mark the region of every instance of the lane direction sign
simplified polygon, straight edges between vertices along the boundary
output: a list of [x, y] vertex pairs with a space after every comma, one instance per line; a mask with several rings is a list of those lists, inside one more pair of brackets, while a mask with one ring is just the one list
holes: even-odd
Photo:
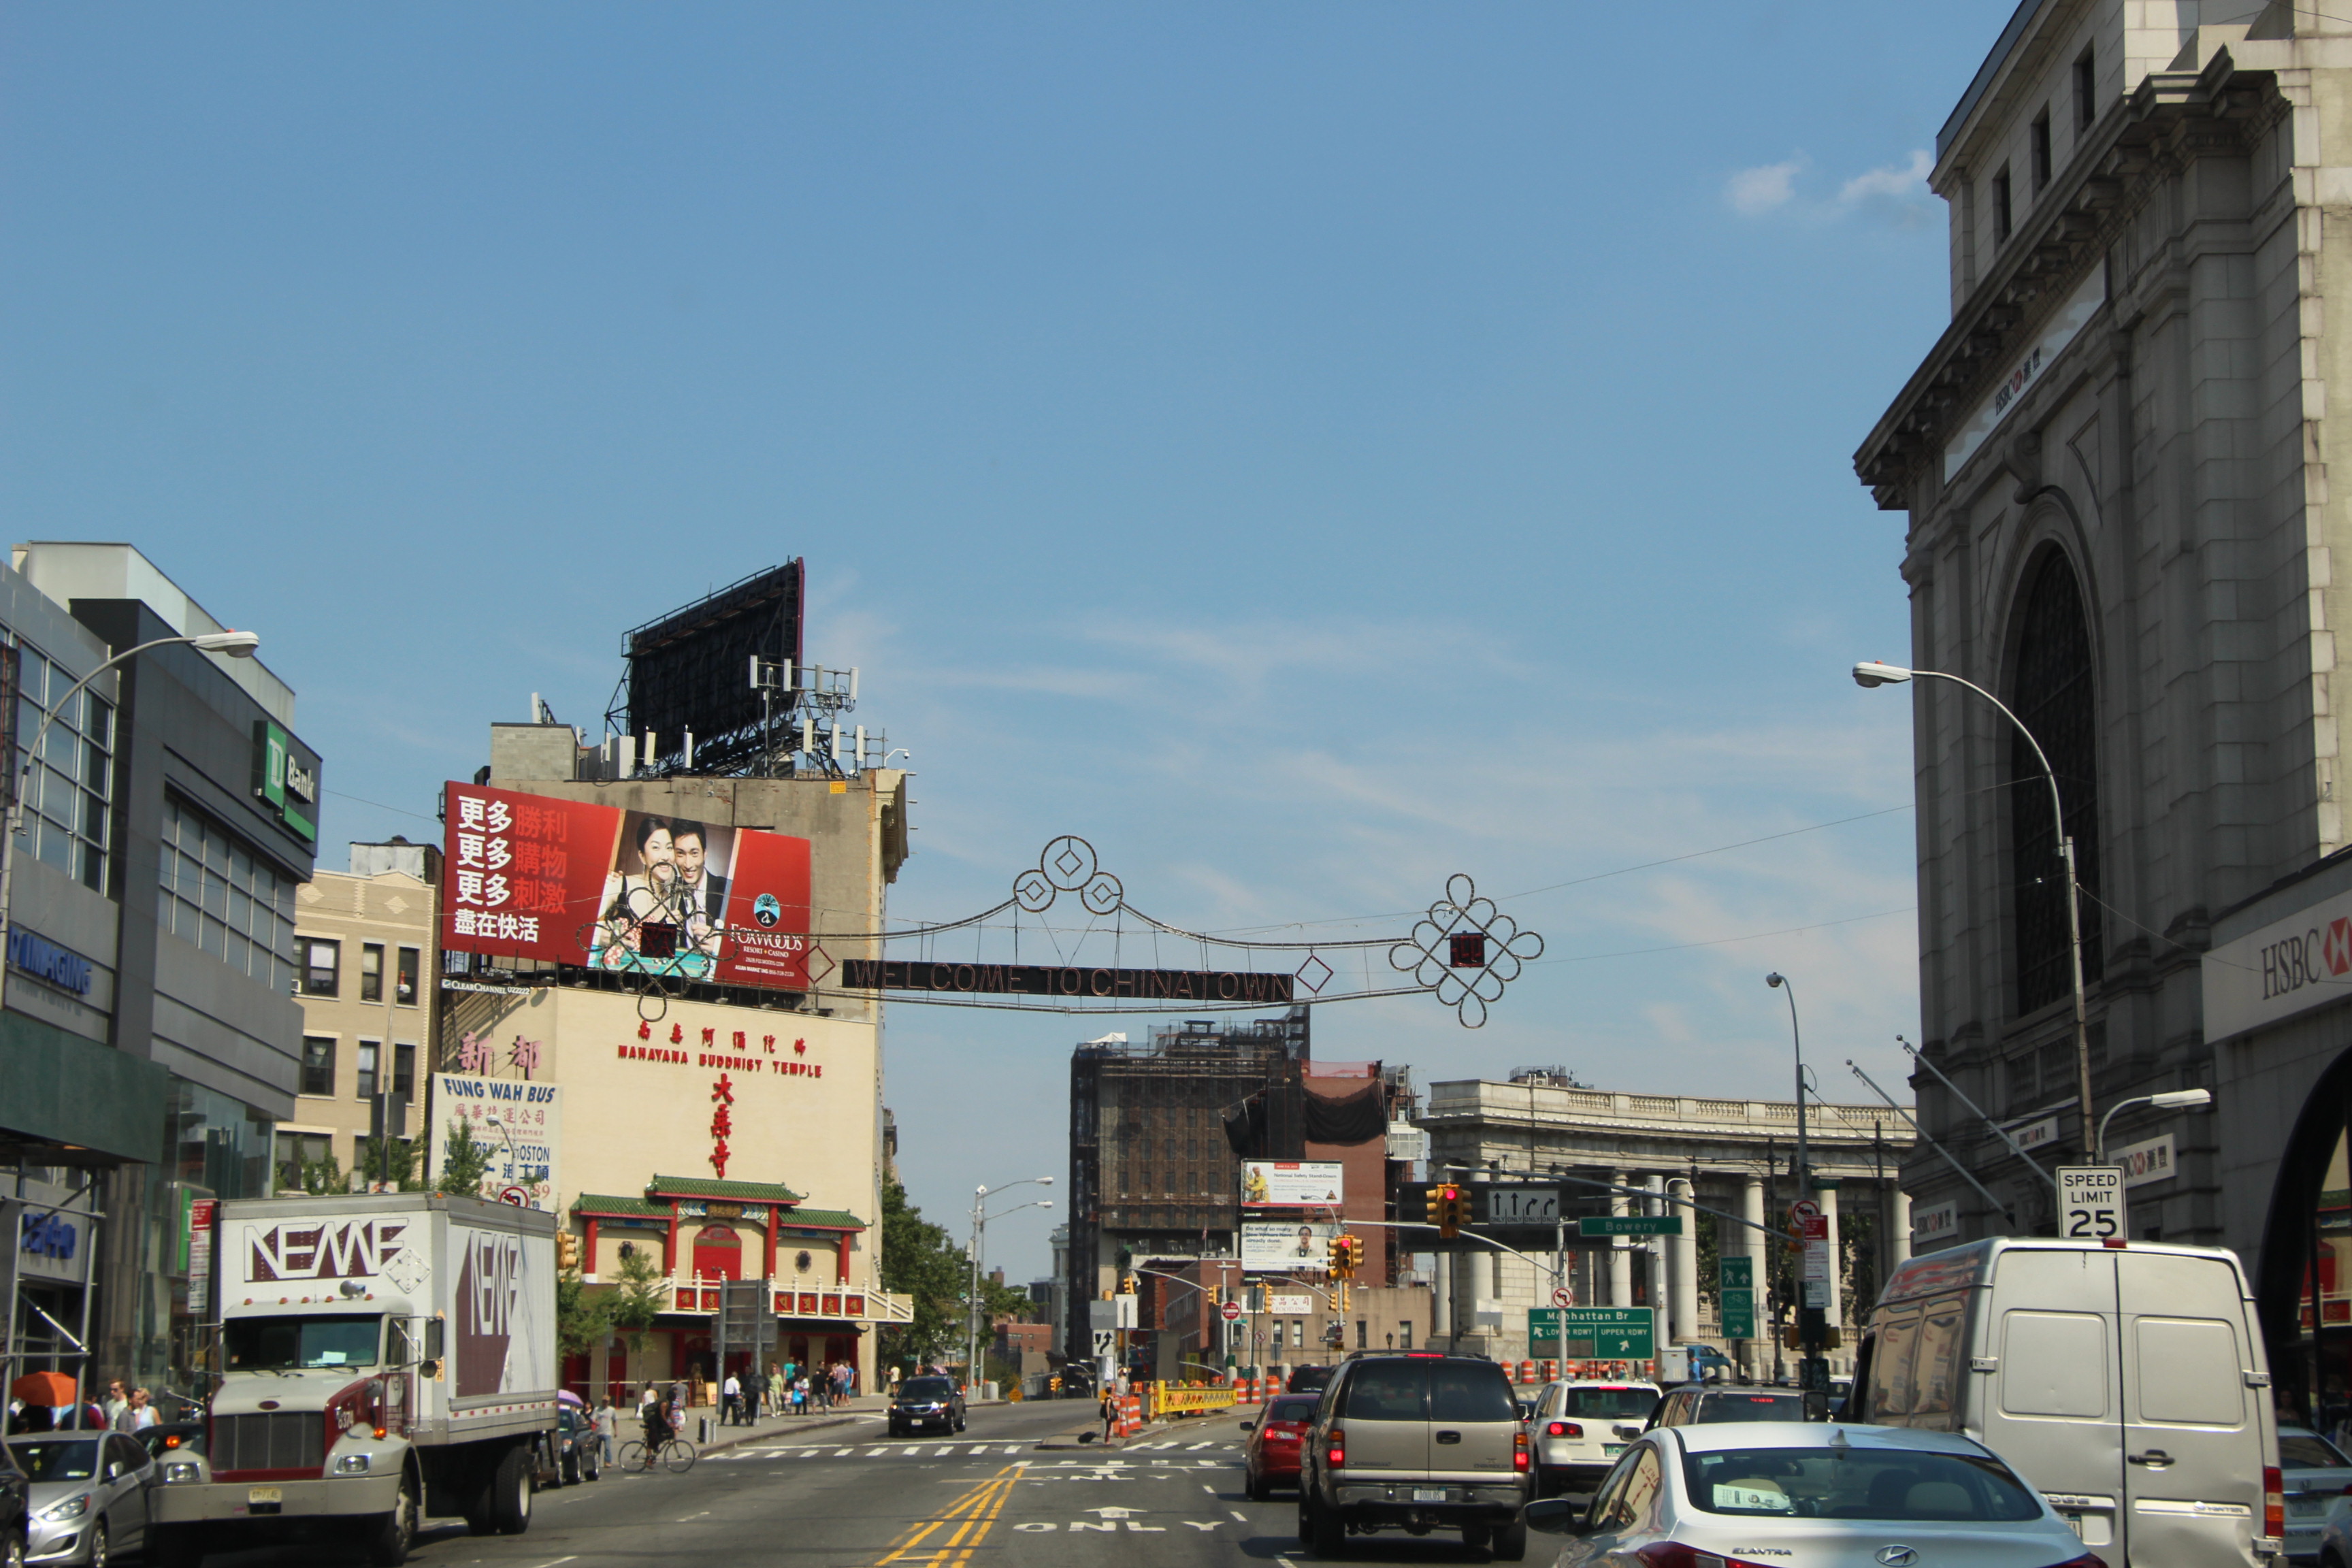
[[1566, 1324], [1565, 1359], [1578, 1360], [1649, 1360], [1655, 1355], [1655, 1311], [1653, 1308], [1573, 1307], [1528, 1309], [1529, 1341], [1549, 1345], [1560, 1340], [1563, 1318]]

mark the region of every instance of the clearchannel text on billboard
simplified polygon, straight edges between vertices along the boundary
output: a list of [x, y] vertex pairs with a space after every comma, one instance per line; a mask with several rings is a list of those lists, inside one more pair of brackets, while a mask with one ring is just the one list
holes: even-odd
[[807, 989], [811, 846], [806, 838], [454, 782], [446, 784], [446, 876], [442, 937], [446, 950], [793, 991]]

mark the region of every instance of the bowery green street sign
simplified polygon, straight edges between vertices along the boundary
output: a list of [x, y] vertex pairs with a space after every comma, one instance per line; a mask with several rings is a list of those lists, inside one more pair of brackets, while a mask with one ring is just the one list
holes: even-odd
[[1649, 1360], [1655, 1354], [1655, 1310], [1645, 1308], [1538, 1308], [1529, 1310], [1530, 1354], [1538, 1347], [1547, 1352], [1559, 1341], [1563, 1316], [1566, 1320], [1566, 1343], [1561, 1354], [1568, 1360]]
[[1683, 1234], [1683, 1220], [1679, 1216], [1605, 1215], [1581, 1217], [1579, 1222], [1580, 1236], [1588, 1237], [1602, 1237], [1676, 1236]]

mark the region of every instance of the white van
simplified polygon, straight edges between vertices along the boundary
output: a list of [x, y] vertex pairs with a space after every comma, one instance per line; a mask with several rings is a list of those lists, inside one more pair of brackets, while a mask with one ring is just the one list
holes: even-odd
[[1894, 1272], [1871, 1315], [1843, 1421], [1962, 1433], [1986, 1445], [2032, 1482], [2106, 1562], [2139, 1568], [2194, 1568], [2271, 1563], [2284, 1549], [2284, 1497], [2267, 1363], [2243, 1270], [2231, 1251], [2173, 1246], [1997, 1237], [1916, 1258]]

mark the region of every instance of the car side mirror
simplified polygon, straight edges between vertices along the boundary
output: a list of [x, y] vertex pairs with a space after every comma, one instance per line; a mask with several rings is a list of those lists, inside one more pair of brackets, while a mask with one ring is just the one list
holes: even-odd
[[419, 1376], [428, 1381], [436, 1379], [439, 1375], [439, 1363], [433, 1359], [426, 1359], [418, 1363], [417, 1370]]
[[1239, 1423], [1239, 1428], [1245, 1432], [1254, 1430], [1256, 1425], [1254, 1420], [1246, 1420]]
[[1565, 1499], [1549, 1499], [1529, 1501], [1522, 1512], [1528, 1529], [1549, 1534], [1573, 1535], [1584, 1533], [1583, 1505]]
[[1535, 1419], [1535, 1407], [1531, 1402], [1522, 1401], [1517, 1404], [1518, 1417], [1522, 1422]]

